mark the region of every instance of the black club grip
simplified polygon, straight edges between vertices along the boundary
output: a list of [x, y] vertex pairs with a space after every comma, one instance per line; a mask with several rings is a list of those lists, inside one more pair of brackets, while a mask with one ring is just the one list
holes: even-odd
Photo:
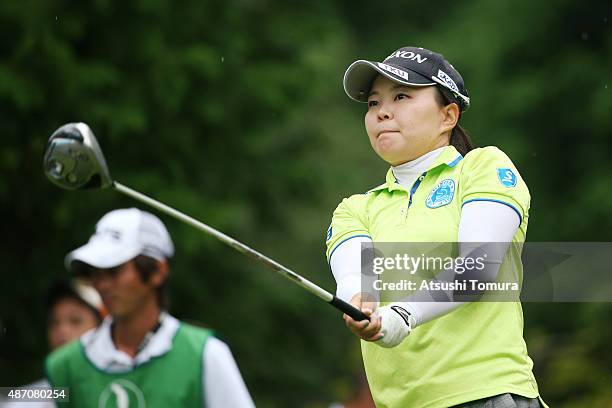
[[330, 304], [332, 305], [346, 314], [356, 321], [369, 320], [371, 319], [358, 309], [346, 302], [334, 296]]

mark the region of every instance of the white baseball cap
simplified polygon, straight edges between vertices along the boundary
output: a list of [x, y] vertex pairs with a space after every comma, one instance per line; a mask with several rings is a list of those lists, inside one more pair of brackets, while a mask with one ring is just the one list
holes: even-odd
[[88, 243], [70, 252], [65, 259], [65, 263], [68, 270], [72, 270], [76, 261], [102, 269], [114, 268], [140, 255], [144, 255], [162, 261], [172, 256], [174, 252], [174, 247], [168, 231], [162, 222], [153, 214], [134, 208], [110, 211], [97, 222], [95, 232], [90, 238]]

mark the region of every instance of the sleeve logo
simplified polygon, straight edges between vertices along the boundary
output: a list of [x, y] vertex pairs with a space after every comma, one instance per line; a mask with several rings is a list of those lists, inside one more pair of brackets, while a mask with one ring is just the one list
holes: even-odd
[[455, 189], [455, 182], [451, 179], [445, 179], [440, 182], [430, 193], [426, 200], [426, 206], [433, 209], [438, 208], [444, 206], [448, 204], [453, 200]]
[[326, 237], [326, 241], [329, 241], [331, 239], [332, 235], [332, 227], [331, 224], [327, 231]]
[[500, 182], [504, 187], [515, 187], [517, 183], [517, 178], [514, 172], [509, 168], [498, 168], [497, 171], [497, 175]]

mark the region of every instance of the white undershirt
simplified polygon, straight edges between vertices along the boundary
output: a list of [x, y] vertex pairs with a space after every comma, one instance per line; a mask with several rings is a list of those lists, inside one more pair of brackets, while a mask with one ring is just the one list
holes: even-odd
[[[483, 243], [493, 242], [500, 243], [510, 243], [518, 229], [517, 216], [515, 211], [507, 205], [491, 201], [472, 201], [463, 206], [459, 224], [457, 242], [462, 243], [474, 242]], [[336, 296], [348, 302], [353, 296], [361, 291], [362, 284], [361, 267], [361, 252], [363, 243], [372, 243], [371, 239], [367, 237], [358, 237], [345, 241], [336, 248], [330, 259], [330, 266], [337, 284]], [[393, 173], [398, 183], [409, 190], [421, 174], [426, 171], [445, 147], [430, 152], [414, 160], [392, 168]], [[453, 311], [462, 305], [462, 302], [440, 302], [415, 301], [404, 303], [404, 307], [415, 317], [417, 326]], [[487, 268], [490, 278], [494, 279], [507, 249], [507, 245], [503, 248], [497, 246], [498, 251], [497, 256], [488, 256]], [[459, 256], [463, 255], [461, 243]]]
[[392, 172], [396, 179], [397, 183], [406, 188], [410, 189], [421, 174], [427, 170], [435, 161], [442, 152], [448, 146], [445, 146], [429, 152], [412, 161], [407, 162], [397, 166], [392, 167]]

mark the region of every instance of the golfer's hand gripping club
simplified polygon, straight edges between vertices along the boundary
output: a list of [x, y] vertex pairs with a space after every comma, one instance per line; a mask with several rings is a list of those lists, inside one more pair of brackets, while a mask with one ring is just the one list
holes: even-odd
[[338, 309], [342, 311], [347, 315], [351, 317], [354, 321], [370, 320], [370, 317], [355, 307], [348, 303], [340, 299], [333, 295], [333, 299], [330, 303]]

